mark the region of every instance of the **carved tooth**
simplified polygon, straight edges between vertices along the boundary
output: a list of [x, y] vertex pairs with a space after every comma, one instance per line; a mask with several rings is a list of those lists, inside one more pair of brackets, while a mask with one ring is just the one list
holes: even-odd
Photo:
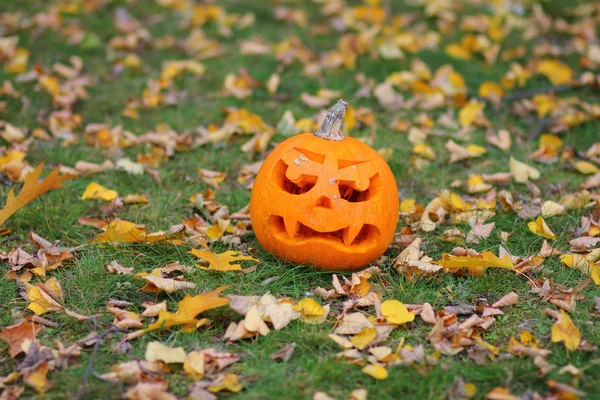
[[284, 216], [284, 225], [287, 233], [290, 238], [295, 238], [297, 231], [298, 233], [299, 225], [298, 220], [295, 218], [290, 216], [286, 216], [285, 218]]
[[362, 224], [357, 224], [359, 225], [351, 225], [343, 230], [343, 240], [345, 245], [348, 246], [352, 244], [352, 243], [360, 232], [363, 226]]

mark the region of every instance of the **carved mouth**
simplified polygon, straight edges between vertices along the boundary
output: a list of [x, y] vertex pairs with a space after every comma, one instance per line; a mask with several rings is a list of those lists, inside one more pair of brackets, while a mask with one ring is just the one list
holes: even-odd
[[351, 225], [345, 228], [333, 231], [323, 232], [317, 231], [307, 226], [296, 220], [285, 220], [282, 216], [272, 215], [269, 219], [269, 227], [273, 235], [285, 241], [293, 240], [294, 241], [304, 241], [319, 238], [325, 238], [333, 242], [351, 246], [366, 242], [370, 240], [375, 240], [379, 238], [380, 232], [376, 226], [368, 224], [364, 224], [360, 226]]

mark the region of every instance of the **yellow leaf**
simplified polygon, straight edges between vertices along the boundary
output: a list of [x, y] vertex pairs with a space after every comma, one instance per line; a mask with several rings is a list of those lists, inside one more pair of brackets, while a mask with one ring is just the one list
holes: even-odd
[[560, 315], [556, 323], [552, 326], [551, 333], [551, 338], [552, 342], [564, 342], [566, 348], [572, 351], [577, 349], [581, 341], [581, 335], [580, 331], [573, 323], [570, 317], [564, 310], [560, 309]]
[[393, 324], [400, 325], [413, 321], [415, 319], [415, 315], [406, 308], [400, 301], [396, 300], [385, 300], [381, 305], [381, 311], [382, 315], [386, 318], [386, 321]]
[[464, 127], [470, 126], [478, 115], [481, 113], [485, 106], [485, 104], [472, 100], [461, 108], [459, 111], [459, 121], [461, 126]]
[[435, 160], [436, 156], [434, 152], [431, 147], [424, 143], [417, 143], [413, 148], [412, 152], [424, 158], [431, 160]]
[[537, 72], [542, 74], [548, 78], [553, 85], [559, 85], [569, 83], [573, 80], [572, 79], [573, 73], [570, 67], [557, 60], [543, 60], [538, 63], [537, 68]]
[[205, 371], [205, 354], [201, 351], [194, 351], [189, 353], [185, 361], [183, 366], [184, 372], [187, 376], [194, 380], [199, 380], [203, 379]]
[[409, 198], [410, 199], [405, 199], [401, 201], [400, 206], [400, 212], [407, 213], [412, 213], [415, 211], [416, 201], [415, 199]]
[[54, 277], [43, 283], [39, 283], [34, 286], [28, 283], [24, 283], [28, 298], [30, 303], [27, 307], [37, 315], [40, 315], [50, 311], [61, 311], [65, 309], [62, 304], [63, 300], [63, 292], [58, 281]]
[[546, 94], [540, 94], [532, 97], [532, 102], [537, 106], [538, 116], [543, 117], [553, 111], [557, 108], [557, 104], [554, 96]]
[[465, 392], [467, 399], [471, 399], [471, 398], [475, 397], [475, 396], [477, 392], [477, 388], [474, 384], [469, 382], [465, 382], [464, 384]]
[[42, 163], [26, 176], [25, 182], [18, 196], [14, 196], [14, 188], [10, 189], [5, 207], [0, 212], [0, 226], [11, 216], [21, 208], [49, 190], [60, 188], [63, 181], [74, 177], [68, 174], [59, 175], [59, 167], [55, 168], [43, 181], [38, 183], [39, 177], [43, 168], [44, 163]]
[[597, 166], [589, 162], [585, 161], [578, 161], [573, 163], [573, 165], [580, 173], [585, 174], [594, 174], [600, 172], [600, 171]]
[[186, 353], [183, 347], [172, 348], [161, 343], [157, 341], [153, 341], [148, 344], [146, 349], [145, 356], [146, 360], [150, 362], [161, 361], [168, 364], [171, 363], [184, 363], [187, 357]]
[[4, 68], [5, 72], [15, 74], [20, 74], [26, 72], [29, 59], [30, 52], [24, 48], [18, 47], [15, 52], [14, 57], [5, 64]]
[[571, 268], [575, 268], [581, 271], [584, 275], [589, 276], [593, 280], [596, 285], [600, 285], [600, 263], [593, 262], [584, 255], [582, 254], [565, 254], [560, 257], [560, 261], [566, 265]]
[[232, 262], [245, 260], [259, 262], [259, 260], [249, 256], [243, 256], [240, 252], [232, 251], [226, 251], [220, 254], [214, 253], [208, 250], [192, 249], [190, 253], [208, 263], [208, 267], [197, 266], [199, 268], [204, 270], [221, 271], [241, 271], [242, 269], [241, 264], [231, 264]]
[[126, 204], [148, 204], [149, 200], [146, 194], [132, 194], [125, 196], [123, 199], [123, 203]]
[[148, 233], [144, 230], [138, 228], [137, 225], [127, 221], [110, 222], [105, 228], [105, 232], [98, 235], [92, 240], [92, 243], [100, 243], [104, 242], [117, 243], [151, 243], [166, 240], [173, 244], [178, 244], [182, 241], [180, 239], [186, 233], [182, 230], [163, 232]]
[[528, 223], [528, 226], [531, 232], [537, 235], [545, 238], [555, 240], [556, 236], [548, 226], [541, 215], [535, 220]]
[[299, 303], [295, 305], [294, 309], [299, 312], [303, 315], [308, 316], [321, 316], [324, 312], [323, 307], [312, 298], [308, 297], [298, 302]]
[[489, 251], [484, 251], [480, 254], [471, 256], [457, 256], [443, 253], [441, 260], [433, 261], [433, 263], [437, 264], [449, 269], [469, 268], [469, 271], [477, 275], [481, 275], [486, 267], [494, 267], [508, 269], [514, 269], [514, 266], [508, 254], [504, 255], [501, 259], [493, 253]]
[[467, 178], [468, 193], [476, 193], [485, 192], [491, 189], [493, 187], [489, 184], [485, 183], [482, 176], [478, 174], [472, 174]]
[[195, 317], [204, 311], [224, 306], [228, 304], [228, 298], [218, 297], [222, 291], [228, 288], [228, 286], [224, 286], [210, 292], [200, 294], [192, 297], [188, 294], [179, 303], [178, 310], [174, 313], [166, 311], [160, 311], [157, 322], [151, 324], [142, 331], [145, 332], [161, 329], [166, 329], [174, 326], [183, 325], [193, 325], [199, 322]]
[[35, 389], [39, 393], [44, 393], [49, 390], [53, 386], [47, 381], [48, 365], [48, 361], [44, 361], [37, 366], [33, 371], [28, 372], [24, 374], [23, 381], [28, 385]]
[[361, 371], [377, 380], [384, 380], [388, 377], [388, 373], [386, 369], [382, 366], [378, 364], [372, 364], [365, 366]]
[[467, 49], [461, 46], [460, 44], [456, 43], [452, 43], [445, 47], [445, 52], [449, 55], [454, 58], [466, 60], [470, 60], [472, 57], [472, 53]]
[[499, 98], [504, 95], [504, 91], [497, 83], [489, 81], [484, 81], [480, 86], [478, 92], [480, 97], [487, 98]]
[[107, 201], [111, 201], [115, 199], [118, 195], [116, 191], [108, 189], [102, 186], [95, 182], [93, 182], [88, 185], [83, 194], [81, 198], [82, 200], [89, 199], [94, 199]]
[[510, 171], [514, 178], [516, 182], [523, 183], [527, 182], [530, 179], [534, 180], [540, 178], [540, 172], [536, 169], [530, 166], [511, 157], [509, 164]]
[[363, 327], [358, 334], [352, 336], [351, 341], [356, 348], [360, 350], [364, 350], [368, 345], [376, 339], [377, 335], [377, 329], [373, 327]]
[[323, 307], [312, 298], [308, 297], [303, 299], [294, 306], [294, 310], [300, 312], [300, 317], [303, 322], [311, 324], [318, 324], [323, 323], [326, 319], [329, 313], [330, 306], [328, 305]]
[[229, 373], [225, 373], [218, 376], [211, 384], [207, 389], [211, 392], [219, 392], [223, 390], [226, 390], [231, 392], [238, 393], [243, 389], [243, 385], [239, 381], [239, 377], [235, 374]]

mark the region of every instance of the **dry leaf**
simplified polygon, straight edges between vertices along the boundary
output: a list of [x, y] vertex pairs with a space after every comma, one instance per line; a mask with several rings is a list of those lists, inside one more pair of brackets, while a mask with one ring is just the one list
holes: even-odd
[[43, 168], [43, 163], [36, 167], [33, 171], [28, 174], [24, 184], [18, 196], [14, 196], [14, 188], [10, 189], [5, 207], [0, 212], [0, 226], [11, 216], [21, 208], [49, 190], [60, 188], [63, 181], [68, 179], [72, 179], [73, 175], [65, 174], [59, 175], [59, 167], [55, 168], [45, 179], [38, 183], [38, 180]]
[[259, 260], [249, 256], [243, 256], [240, 252], [232, 251], [228, 251], [217, 254], [208, 250], [193, 249], [189, 252], [210, 265], [207, 267], [198, 266], [198, 268], [205, 270], [220, 271], [242, 271], [241, 264], [231, 264], [232, 262], [245, 260], [249, 261], [260, 262]]
[[508, 306], [515, 305], [518, 303], [518, 298], [519, 298], [517, 294], [513, 292], [511, 292], [504, 296], [494, 303], [493, 303], [491, 307], [495, 308], [499, 308]]
[[172, 348], [161, 343], [156, 341], [153, 341], [148, 343], [145, 354], [145, 359], [150, 362], [161, 361], [168, 364], [171, 363], [183, 363], [187, 360], [187, 355], [183, 347]]
[[0, 338], [8, 344], [9, 348], [9, 355], [12, 359], [23, 351], [21, 344], [27, 340], [34, 341], [36, 334], [42, 327], [42, 326], [23, 321], [17, 324], [3, 328], [0, 334]]
[[581, 341], [581, 334], [578, 328], [573, 323], [570, 317], [565, 311], [561, 309], [559, 318], [552, 327], [551, 332], [551, 338], [552, 342], [564, 342], [566, 348], [572, 351], [577, 349]]

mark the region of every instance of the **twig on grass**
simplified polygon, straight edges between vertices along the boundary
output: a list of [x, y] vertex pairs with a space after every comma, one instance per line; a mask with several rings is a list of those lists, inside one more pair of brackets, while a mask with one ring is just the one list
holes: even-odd
[[113, 325], [98, 335], [94, 344], [92, 353], [89, 358], [87, 367], [82, 376], [82, 382], [77, 392], [72, 396], [71, 400], [77, 399], [83, 396], [87, 393], [88, 389], [89, 378], [93, 371], [93, 365], [94, 361], [97, 356], [99, 349], [103, 342], [103, 339], [112, 334], [117, 333], [121, 333], [128, 332], [128, 330], [122, 329]]
[[564, 84], [562, 85], [557, 85], [543, 88], [539, 88], [521, 91], [518, 91], [510, 93], [501, 97], [501, 101], [511, 101], [518, 100], [531, 97], [539, 94], [552, 93], [556, 93], [566, 91], [572, 89], [578, 89], [586, 86], [580, 85]]

